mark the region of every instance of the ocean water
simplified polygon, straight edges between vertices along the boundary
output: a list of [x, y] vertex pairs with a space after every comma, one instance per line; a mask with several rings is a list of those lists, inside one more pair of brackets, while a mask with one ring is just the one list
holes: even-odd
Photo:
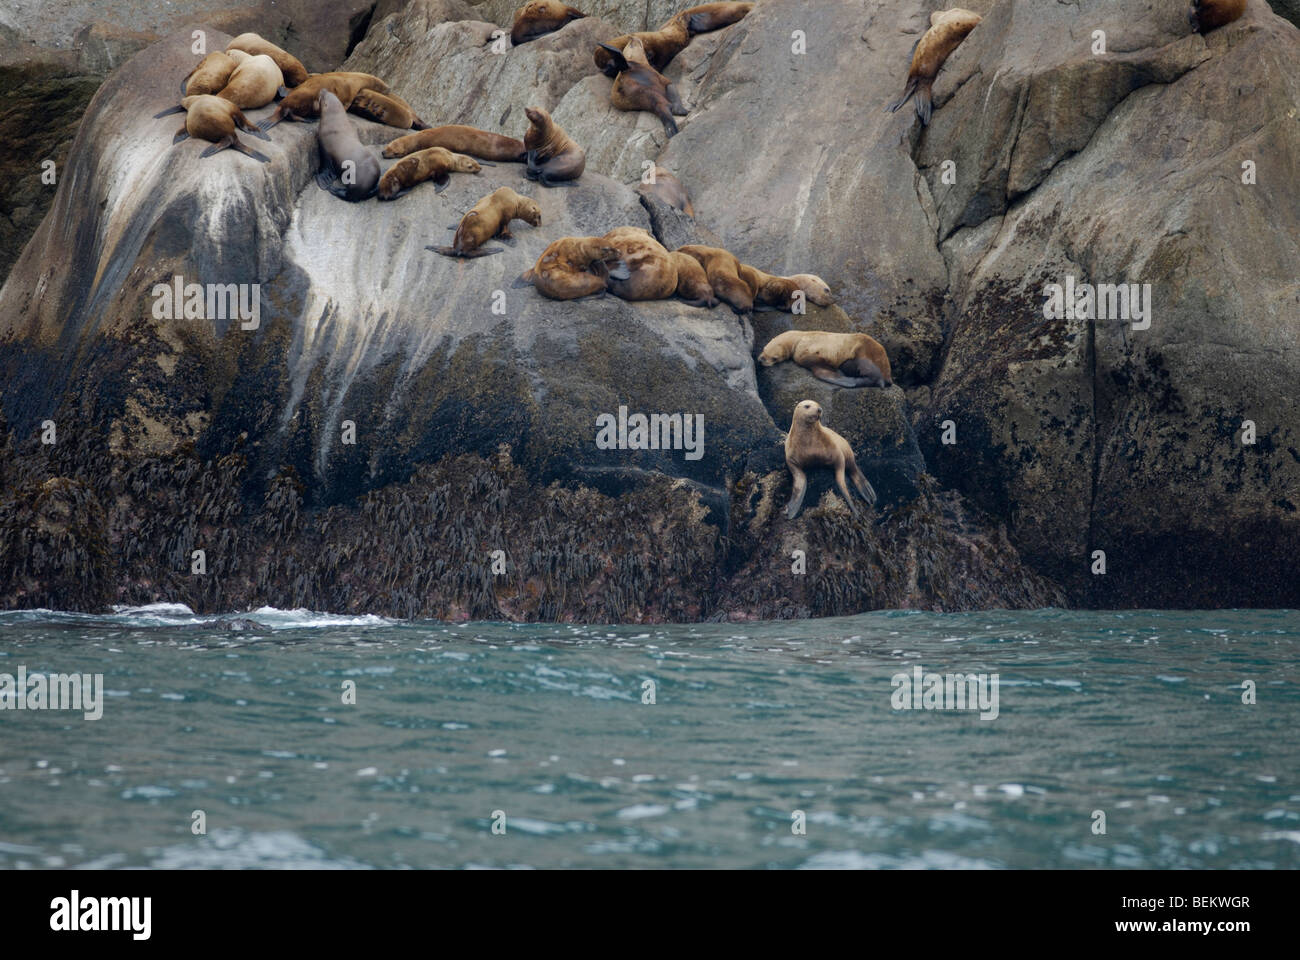
[[[103, 718], [65, 711], [0, 710], [0, 867], [336, 868], [1025, 868], [1294, 868], [1300, 865], [1300, 692], [1297, 688], [1300, 613], [1283, 611], [886, 613], [804, 622], [614, 627], [406, 622], [266, 609], [222, 618], [159, 604], [100, 616], [33, 611], [0, 613], [0, 672], [103, 674]], [[895, 710], [893, 677], [918, 665], [926, 672], [998, 674], [998, 715], [989, 720], [970, 710]], [[355, 682], [356, 704], [343, 703], [345, 681]], [[193, 833], [194, 811], [204, 812], [206, 834]], [[1253, 683], [1255, 703], [1243, 703], [1244, 681]]]

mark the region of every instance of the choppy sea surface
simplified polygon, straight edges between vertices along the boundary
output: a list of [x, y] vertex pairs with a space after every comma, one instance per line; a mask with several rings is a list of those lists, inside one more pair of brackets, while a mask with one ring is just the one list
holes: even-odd
[[[637, 627], [415, 622], [265, 609], [223, 617], [195, 615], [180, 605], [152, 605], [101, 616], [40, 611], [0, 612], [0, 674], [103, 674], [103, 718], [70, 711], [0, 709], [0, 868], [617, 868], [1295, 868], [1300, 865], [1300, 613], [1287, 611], [882, 613], [818, 621]], [[998, 675], [998, 717], [957, 709], [896, 709], [894, 676], [922, 672]]]

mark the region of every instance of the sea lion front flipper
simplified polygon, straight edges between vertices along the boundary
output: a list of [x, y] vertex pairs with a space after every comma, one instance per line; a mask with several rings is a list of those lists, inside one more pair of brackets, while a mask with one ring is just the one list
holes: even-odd
[[296, 119], [290, 110], [281, 105], [272, 114], [260, 121], [257, 125], [261, 130], [265, 132], [284, 120], [291, 119]]
[[185, 112], [185, 108], [181, 105], [177, 105], [154, 115], [154, 119], [161, 118], [172, 114]]
[[926, 81], [917, 84], [915, 98], [915, 111], [923, 126], [928, 126], [932, 112], [932, 81]]
[[213, 143], [200, 154], [200, 158], [207, 158], [225, 149], [234, 145], [235, 139], [233, 135], [226, 135], [220, 140]]
[[497, 235], [497, 238], [511, 247], [516, 246], [517, 240], [510, 231], [508, 227], [503, 227]]
[[497, 166], [497, 163], [480, 159], [476, 161], [482, 166]]
[[275, 97], [276, 100], [283, 100], [288, 94], [288, 89], [284, 85], [280, 85], [277, 89]]
[[180, 83], [180, 95], [183, 99], [187, 94], [187, 86], [189, 78], [193, 75], [194, 71], [193, 69]]
[[325, 191], [333, 193], [336, 184], [341, 185], [333, 171], [326, 167], [323, 167], [316, 172], [315, 178], [317, 185]]
[[660, 109], [655, 112], [663, 124], [667, 138], [670, 138], [677, 134], [679, 130], [672, 114], [665, 103]]
[[835, 471], [835, 483], [843, 498], [850, 513], [855, 514], [857, 510], [846, 483], [845, 470], [845, 465], [841, 464], [839, 468]]
[[175, 134], [173, 141], [173, 145], [187, 139], [189, 136], [187, 129], [183, 127]]
[[555, 180], [551, 178], [542, 170], [536, 179], [545, 187], [577, 187], [577, 182], [570, 180]]
[[918, 78], [909, 76], [902, 95], [899, 99], [887, 107], [887, 112], [895, 112], [905, 104], [914, 94], [917, 88]]
[[796, 519], [801, 509], [806, 490], [807, 482], [806, 474], [799, 468], [792, 464], [788, 464], [793, 476], [793, 487], [791, 499], [785, 510], [785, 514], [788, 519]]
[[685, 107], [674, 84], [670, 83], [666, 85], [665, 94], [668, 100], [671, 113], [675, 116], [686, 116], [689, 111]]
[[426, 245], [424, 249], [433, 251], [445, 256], [456, 258], [460, 257], [461, 255], [454, 246], [442, 246]]
[[629, 69], [629, 64], [623, 52], [617, 48], [606, 43], [602, 42], [598, 45], [603, 48], [611, 54], [611, 61], [617, 72], [622, 72]]
[[618, 280], [626, 280], [630, 279], [631, 273], [627, 263], [623, 260], [618, 260], [608, 270], [608, 276], [613, 279]]
[[439, 174], [436, 174], [431, 178], [435, 185], [435, 192], [440, 194], [450, 185], [450, 175], [448, 171], [444, 171]]

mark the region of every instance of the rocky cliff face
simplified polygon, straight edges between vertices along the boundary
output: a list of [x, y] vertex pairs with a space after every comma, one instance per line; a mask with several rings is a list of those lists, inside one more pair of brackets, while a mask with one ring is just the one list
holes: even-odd
[[[345, 67], [380, 74], [431, 123], [466, 123], [522, 137], [525, 105], [543, 106], [589, 153], [579, 187], [542, 190], [507, 163], [386, 203], [345, 204], [315, 187], [315, 127], [288, 123], [273, 128], [265, 166], [230, 152], [202, 161], [194, 142], [170, 146], [179, 117], [154, 120], [193, 61], [185, 32], [157, 42], [115, 71], [88, 106], [51, 210], [0, 292], [0, 372], [7, 452], [0, 516], [0, 606], [71, 606], [169, 599], [213, 610], [264, 604], [422, 616], [618, 620], [807, 616], [898, 606], [1294, 604], [1300, 591], [1283, 562], [1296, 545], [1297, 412], [1284, 380], [1297, 362], [1297, 77], [1300, 32], [1256, 1], [1243, 20], [1205, 38], [1187, 35], [1178, 16], [1126, 2], [1059, 7], [1000, 0], [940, 73], [931, 127], [883, 110], [898, 95], [927, 4], [765, 0], [735, 27], [697, 37], [667, 70], [691, 110], [670, 142], [655, 117], [614, 111], [590, 55], [596, 41], [659, 23], [688, 2], [617, 5], [504, 54], [490, 44], [513, 5], [416, 0], [380, 4], [354, 28]], [[667, 245], [716, 241], [772, 273], [819, 272], [838, 293], [839, 306], [740, 321], [728, 309], [605, 300], [557, 304], [511, 284], [556, 236], [601, 233], [624, 223], [653, 229]], [[779, 515], [790, 489], [780, 445], [794, 402], [817, 399], [881, 493], [881, 514], [851, 517], [818, 475], [798, 521]], [[834, 389], [789, 364], [755, 370], [756, 351], [789, 327], [870, 332], [888, 346], [898, 386], [883, 391]], [[516, 225], [517, 245], [494, 257], [460, 262], [429, 252], [478, 198], [506, 184], [541, 202], [543, 226]], [[1151, 284], [1150, 326], [1044, 317], [1044, 286], [1070, 275], [1077, 282]], [[704, 451], [600, 449], [594, 418], [620, 411], [703, 416]], [[182, 282], [259, 285], [257, 327], [236, 318], [158, 319], [155, 287]], [[632, 188], [646, 161], [674, 171], [694, 197], [695, 221], [640, 197]], [[394, 131], [356, 119], [363, 141], [381, 145]], [[1243, 446], [1241, 420], [1253, 420], [1259, 442]], [[1092, 54], [1093, 30], [1106, 31], [1108, 53]], [[1106, 575], [1090, 573], [1097, 549], [1107, 553]]]

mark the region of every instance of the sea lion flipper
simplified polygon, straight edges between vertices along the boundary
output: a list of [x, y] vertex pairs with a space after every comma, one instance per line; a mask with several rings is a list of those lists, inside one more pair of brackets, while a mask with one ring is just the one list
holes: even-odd
[[556, 180], [551, 178], [543, 171], [538, 174], [537, 179], [544, 187], [577, 187], [577, 182], [570, 180]]
[[200, 158], [207, 158], [233, 145], [235, 138], [231, 135], [226, 135], [220, 140], [213, 143], [200, 154]]
[[792, 496], [784, 512], [788, 519], [796, 519], [801, 509], [806, 490], [807, 482], [806, 474], [792, 463], [787, 462], [793, 476], [793, 483]]
[[609, 277], [616, 280], [626, 280], [630, 278], [631, 273], [627, 263], [622, 260], [618, 260], [608, 270]]
[[182, 141], [188, 138], [189, 134], [186, 128], [182, 127], [176, 134], [173, 139], [173, 145]]
[[611, 54], [611, 62], [617, 72], [622, 72], [629, 69], [629, 64], [623, 52], [616, 47], [600, 41], [599, 46], [603, 48]]
[[533, 270], [531, 269], [520, 275], [510, 286], [516, 289], [533, 286]]
[[184, 112], [184, 107], [180, 105], [177, 105], [155, 114], [153, 118], [156, 119], [164, 117], [173, 114]]
[[271, 159], [255, 150], [235, 137], [232, 137], [233, 142], [229, 145], [234, 149], [262, 163], [269, 163]]
[[426, 123], [418, 118], [416, 118], [412, 125], [412, 129], [417, 131], [422, 130], [431, 129], [430, 125]]
[[931, 82], [924, 82], [917, 85], [915, 100], [915, 111], [923, 126], [928, 126], [932, 113]]
[[263, 132], [267, 131], [285, 119], [292, 117], [292, 113], [286, 109], [282, 104], [269, 116], [260, 121], [257, 125]]
[[334, 185], [339, 182], [333, 171], [323, 166], [315, 175], [316, 184], [322, 189], [332, 193]]
[[284, 85], [280, 85], [277, 90], [275, 100], [281, 100], [288, 96], [288, 90]]
[[854, 486], [857, 491], [863, 500], [869, 504], [874, 505], [877, 501], [878, 497], [872, 486], [860, 469], [855, 464], [853, 469], [852, 478]]
[[904, 89], [902, 96], [896, 101], [887, 107], [888, 112], [895, 112], [899, 109], [912, 97], [916, 90], [917, 86], [917, 77], [909, 77]]
[[479, 166], [498, 166], [495, 162], [480, 159], [476, 161], [481, 165]]

